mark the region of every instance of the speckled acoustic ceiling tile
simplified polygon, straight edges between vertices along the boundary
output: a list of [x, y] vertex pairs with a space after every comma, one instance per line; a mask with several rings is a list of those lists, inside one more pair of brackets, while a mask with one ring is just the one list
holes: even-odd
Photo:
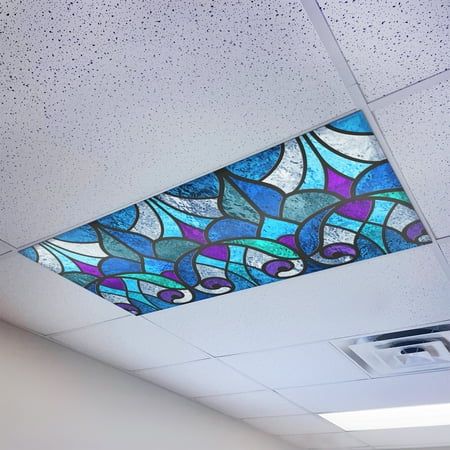
[[441, 239], [438, 241], [439, 245], [447, 260], [450, 265], [450, 237], [445, 237], [447, 238]]
[[376, 116], [394, 155], [414, 195], [437, 237], [444, 237], [450, 235], [450, 154], [449, 150], [450, 134], [449, 122], [450, 112], [450, 80], [425, 90], [411, 95], [397, 102], [375, 112]]
[[27, 2], [12, 0], [4, 3], [0, 12], [1, 29], [0, 52], [3, 74], [0, 118], [2, 125], [0, 135], [0, 238], [16, 246], [22, 246], [66, 230], [235, 161], [354, 109], [350, 97], [299, 2], [265, 0], [256, 2], [212, 1], [133, 1], [123, 2], [95, 1], [61, 2], [46, 0]]
[[318, 0], [320, 5], [337, 40], [358, 81], [369, 100], [373, 100], [450, 68], [450, 53], [447, 46], [450, 41], [450, 2], [446, 0], [391, 0], [383, 1], [375, 0], [353, 1], [331, 0]]

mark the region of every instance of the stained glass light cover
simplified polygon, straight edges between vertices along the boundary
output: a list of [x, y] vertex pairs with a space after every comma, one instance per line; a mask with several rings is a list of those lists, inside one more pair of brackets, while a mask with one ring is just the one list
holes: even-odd
[[353, 262], [418, 246], [430, 240], [362, 113], [358, 112], [210, 174], [23, 250], [24, 255], [136, 315], [143, 314]]

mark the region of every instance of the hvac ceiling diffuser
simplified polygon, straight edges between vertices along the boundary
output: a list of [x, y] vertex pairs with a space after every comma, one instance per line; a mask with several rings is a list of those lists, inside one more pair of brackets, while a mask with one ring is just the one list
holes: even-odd
[[423, 328], [413, 329], [370, 336], [339, 340], [332, 343], [344, 352], [366, 371], [375, 376], [388, 376], [414, 372], [444, 369], [450, 368], [450, 324], [446, 323]]

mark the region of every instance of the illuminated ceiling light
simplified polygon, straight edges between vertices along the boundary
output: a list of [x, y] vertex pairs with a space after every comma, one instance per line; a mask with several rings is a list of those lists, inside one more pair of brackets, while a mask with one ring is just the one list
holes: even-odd
[[346, 431], [375, 430], [384, 429], [407, 428], [450, 425], [450, 402], [443, 404], [436, 404], [376, 409], [341, 412], [318, 414], [323, 418]]
[[212, 173], [23, 250], [22, 254], [133, 314], [144, 314], [329, 268], [407, 249], [430, 242], [428, 235], [362, 113], [357, 112]]

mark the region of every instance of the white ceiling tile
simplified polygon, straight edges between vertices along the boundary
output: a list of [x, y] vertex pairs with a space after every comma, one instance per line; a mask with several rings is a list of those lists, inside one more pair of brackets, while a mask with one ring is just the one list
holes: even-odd
[[145, 318], [166, 328], [213, 355], [226, 355], [361, 334], [414, 326], [429, 322], [436, 322], [449, 317], [448, 296], [450, 284], [435, 255], [431, 244], [422, 247], [316, 273], [230, 294], [224, 299], [219, 298], [148, 314]]
[[450, 402], [450, 371], [438, 371], [428, 373], [382, 378], [344, 383], [279, 390], [282, 395], [299, 405], [311, 411], [319, 413], [381, 408]]
[[438, 445], [448, 445], [450, 442], [450, 426], [438, 426], [434, 427], [428, 427], [393, 429], [379, 430], [361, 431], [349, 433], [352, 436], [370, 445], [377, 446], [424, 446], [428, 450], [429, 446]]
[[223, 413], [238, 418], [246, 418], [294, 415], [305, 413], [306, 411], [283, 398], [278, 394], [272, 391], [265, 390], [261, 391], [198, 398], [199, 402]]
[[450, 265], [450, 237], [447, 238], [438, 240], [439, 244], [439, 245], [447, 260]]
[[128, 314], [111, 303], [98, 297], [86, 290], [66, 280], [54, 273], [16, 253], [12, 253], [0, 258], [0, 318], [17, 326], [28, 329], [41, 334], [48, 334], [89, 325], [111, 319], [128, 316]]
[[325, 434], [311, 434], [303, 435], [283, 436], [283, 439], [295, 445], [299, 445], [300, 448], [311, 449], [324, 449], [328, 450], [339, 449], [353, 449], [364, 448], [364, 443], [347, 433], [329, 433]]
[[315, 433], [329, 433], [342, 431], [340, 428], [317, 416], [312, 414], [303, 414], [302, 415], [275, 417], [245, 419], [244, 421], [252, 426], [269, 433], [277, 435], [297, 435]]
[[276, 388], [340, 382], [368, 378], [367, 374], [344, 355], [327, 342], [316, 343], [261, 352], [247, 353], [220, 358], [225, 362], [245, 374], [271, 388]]
[[5, 243], [1, 241], [0, 242], [0, 255], [2, 255], [10, 251], [11, 249], [11, 247]]
[[197, 397], [262, 390], [262, 386], [242, 375], [218, 361], [214, 359], [205, 360], [147, 370], [136, 372], [136, 375], [175, 392], [188, 397]]
[[439, 238], [450, 235], [450, 166], [450, 153], [447, 148], [450, 140], [450, 129], [447, 121], [443, 118], [448, 118], [450, 109], [450, 81], [446, 81], [426, 90], [420, 91], [384, 108], [375, 111], [375, 115], [395, 157], [411, 189], [434, 232]]
[[194, 347], [186, 343], [140, 317], [131, 316], [102, 323], [88, 327], [50, 336], [56, 341], [73, 349], [120, 368], [128, 370], [135, 370], [202, 359], [209, 357]]
[[8, 72], [1, 113], [2, 132], [0, 138], [2, 152], [0, 176], [2, 191], [0, 198], [0, 238], [18, 246], [52, 235], [225, 165], [268, 147], [317, 124], [353, 109], [350, 98], [313, 27], [298, 2], [266, 0], [258, 2], [219, 2], [213, 6], [193, 0], [152, 2], [151, 8], [146, 2], [93, 4], [88, 1], [71, 3], [37, 0], [24, 7], [20, 0], [10, 0], [4, 7], [1, 49], [2, 61]]
[[448, 0], [421, 1], [413, 0], [389, 1], [367, 0], [363, 2], [334, 0], [319, 0], [320, 6], [349, 64], [364, 92], [371, 99], [377, 98], [450, 68], [450, 54], [447, 47], [450, 37], [448, 24], [450, 17], [450, 8]]

